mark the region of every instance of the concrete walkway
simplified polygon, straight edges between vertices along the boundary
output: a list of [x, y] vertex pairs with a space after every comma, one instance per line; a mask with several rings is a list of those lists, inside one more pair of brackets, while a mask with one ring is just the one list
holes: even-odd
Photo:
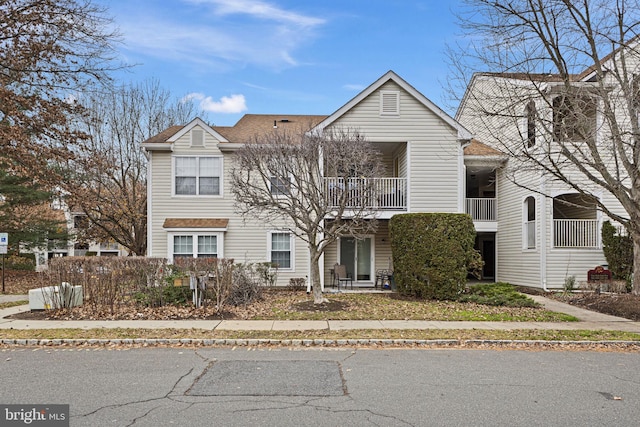
[[[640, 323], [583, 309], [540, 296], [532, 295], [530, 297], [544, 306], [548, 310], [572, 315], [578, 318], [580, 322], [492, 322], [470, 321], [432, 321], [410, 320], [343, 320], [297, 321], [263, 320], [146, 320], [96, 321], [87, 320], [75, 321], [33, 320], [8, 319], [6, 316], [28, 310], [28, 306], [24, 305], [0, 310], [0, 329], [47, 329], [68, 328], [83, 329], [106, 328], [135, 328], [158, 329], [167, 328], [184, 329], [229, 330], [239, 331], [328, 330], [386, 329], [390, 330], [413, 329], [419, 330], [440, 329], [465, 329], [514, 330], [519, 329], [542, 330], [607, 330], [640, 333]], [[0, 295], [0, 302], [27, 300], [27, 296]]]

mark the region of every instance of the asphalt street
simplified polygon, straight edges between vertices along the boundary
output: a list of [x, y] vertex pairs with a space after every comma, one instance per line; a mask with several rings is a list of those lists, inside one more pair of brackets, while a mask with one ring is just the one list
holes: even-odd
[[593, 426], [597, 425], [636, 426], [640, 417], [640, 354], [629, 352], [565, 351], [504, 351], [447, 349], [438, 350], [404, 349], [249, 347], [225, 348], [133, 348], [117, 350], [102, 348], [14, 348], [1, 349], [0, 392], [2, 404], [70, 404], [71, 426], [436, 426]]

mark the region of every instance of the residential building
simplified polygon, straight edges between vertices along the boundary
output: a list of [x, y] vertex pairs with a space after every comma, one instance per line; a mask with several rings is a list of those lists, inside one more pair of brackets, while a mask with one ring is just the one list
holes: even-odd
[[66, 224], [66, 228], [70, 237], [69, 241], [54, 241], [50, 240], [46, 248], [42, 248], [34, 250], [36, 265], [36, 271], [42, 271], [48, 269], [48, 263], [51, 258], [71, 256], [122, 256], [127, 254], [127, 250], [121, 245], [113, 241], [81, 243], [76, 237], [87, 225], [87, 219], [86, 214], [75, 209], [70, 209], [64, 202], [56, 201], [51, 205], [51, 210], [60, 223]]
[[495, 252], [494, 237], [498, 229], [495, 171], [504, 161], [504, 155], [473, 140], [471, 133], [393, 71], [389, 71], [329, 116], [273, 115], [246, 114], [232, 127], [209, 126], [198, 118], [185, 125], [172, 127], [141, 144], [148, 156], [148, 255], [167, 258], [209, 256], [232, 258], [237, 262], [278, 261], [278, 284], [286, 285], [290, 278], [309, 277], [308, 249], [303, 242], [271, 225], [240, 217], [235, 211], [233, 196], [230, 190], [230, 174], [236, 150], [251, 139], [272, 132], [303, 127], [307, 130], [319, 132], [342, 128], [357, 129], [381, 153], [387, 174], [376, 178], [384, 196], [377, 201], [378, 232], [362, 239], [342, 238], [326, 250], [322, 263], [322, 281], [331, 284], [333, 265], [345, 264], [355, 286], [373, 286], [377, 270], [393, 268], [389, 238], [389, 219], [400, 212], [471, 212], [479, 235], [479, 247], [488, 262], [484, 272], [487, 277], [495, 276]]
[[[633, 135], [627, 100], [614, 73], [603, 72], [626, 66], [637, 87], [638, 67], [625, 62], [617, 51], [602, 60], [600, 73], [593, 67], [566, 78], [549, 74], [479, 73], [473, 76], [455, 118], [484, 143], [509, 154], [507, 163], [493, 172], [496, 192], [500, 196], [495, 207], [499, 226], [495, 235], [497, 280], [547, 289], [562, 288], [566, 280], [573, 276], [579, 281], [586, 281], [588, 271], [607, 262], [602, 252], [601, 231], [603, 221], [610, 220], [622, 230], [621, 224], [614, 221], [610, 217], [629, 218], [617, 198], [603, 185], [596, 185], [584, 175], [590, 174], [604, 182], [600, 168], [604, 166], [618, 174], [621, 185], [629, 185], [629, 175], [619, 166], [619, 153], [613, 148], [610, 122], [604, 111], [614, 112], [622, 139]], [[568, 161], [566, 156], [573, 156], [577, 161]], [[595, 146], [599, 154], [592, 154]]]

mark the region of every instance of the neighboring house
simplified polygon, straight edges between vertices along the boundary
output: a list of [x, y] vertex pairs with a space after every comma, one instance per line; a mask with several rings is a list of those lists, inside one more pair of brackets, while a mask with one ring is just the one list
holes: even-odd
[[377, 203], [379, 226], [377, 232], [360, 240], [344, 237], [326, 250], [322, 264], [324, 285], [331, 284], [331, 270], [336, 263], [345, 264], [356, 286], [374, 286], [376, 270], [392, 268], [388, 221], [395, 214], [411, 212], [465, 212], [468, 208], [473, 215], [479, 235], [479, 249], [485, 254], [487, 278], [495, 275], [495, 251], [494, 238], [498, 225], [495, 213], [497, 195], [492, 172], [505, 160], [500, 153], [475, 141], [470, 132], [395, 73], [389, 71], [329, 116], [269, 115], [245, 115], [232, 127], [211, 127], [198, 118], [183, 126], [172, 127], [142, 143], [148, 155], [148, 255], [167, 258], [209, 256], [232, 258], [237, 262], [279, 261], [278, 284], [286, 285], [291, 277], [309, 277], [308, 251], [304, 242], [267, 224], [242, 218], [235, 212], [229, 177], [235, 150], [251, 139], [267, 133], [303, 126], [308, 130], [322, 131], [334, 128], [358, 129], [382, 154], [387, 174], [376, 179], [384, 195]]
[[65, 223], [68, 231], [71, 238], [66, 242], [57, 242], [51, 241], [46, 249], [34, 250], [36, 265], [36, 271], [46, 270], [50, 259], [55, 257], [78, 256], [85, 256], [89, 255], [98, 256], [122, 256], [127, 254], [127, 249], [114, 242], [100, 242], [80, 243], [73, 237], [87, 226], [87, 216], [82, 212], [70, 209], [62, 202], [54, 202], [51, 208], [55, 215], [61, 223]]
[[[473, 76], [455, 118], [482, 142], [510, 153], [509, 160], [502, 167], [495, 170], [495, 190], [498, 195], [496, 210], [499, 226], [495, 235], [496, 253], [496, 279], [518, 285], [537, 286], [544, 289], [561, 288], [568, 277], [575, 276], [577, 280], [586, 280], [588, 270], [607, 263], [602, 251], [601, 230], [603, 221], [608, 219], [596, 205], [596, 200], [601, 202], [616, 215], [627, 216], [617, 200], [611, 193], [590, 183], [567, 162], [562, 171], [589, 190], [593, 196], [581, 196], [575, 189], [546, 173], [528, 167], [526, 159], [535, 156], [543, 162], [549, 161], [544, 155], [553, 155], [560, 143], [570, 142], [570, 149], [580, 150], [586, 143], [607, 144], [606, 128], [599, 104], [601, 100], [597, 91], [600, 87], [591, 68], [573, 77], [570, 92], [558, 76], [550, 75], [479, 73]], [[615, 94], [615, 81], [611, 80], [603, 86]], [[602, 152], [614, 154], [610, 148]], [[608, 162], [605, 154], [601, 162]], [[602, 61], [611, 61], [612, 55]]]

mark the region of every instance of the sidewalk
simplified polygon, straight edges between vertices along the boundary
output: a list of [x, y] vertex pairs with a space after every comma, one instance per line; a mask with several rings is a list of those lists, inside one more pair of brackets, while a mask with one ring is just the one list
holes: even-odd
[[[514, 330], [518, 329], [541, 330], [604, 330], [640, 333], [640, 323], [583, 309], [540, 296], [530, 294], [530, 297], [544, 306], [548, 310], [572, 315], [578, 318], [579, 322], [500, 322], [452, 321], [390, 320], [334, 320], [324, 321], [236, 320], [152, 320], [94, 321], [89, 320], [75, 321], [33, 320], [6, 319], [6, 316], [29, 310], [27, 305], [0, 310], [0, 329], [46, 329], [69, 328], [81, 329], [108, 328], [135, 328], [158, 329], [168, 328], [183, 329], [224, 330], [245, 331], [279, 331], [328, 330], [334, 331], [364, 329], [385, 329], [389, 330], [414, 329], [418, 330], [441, 329], [465, 329]], [[0, 302], [27, 300], [27, 296], [8, 296], [0, 295]]]

